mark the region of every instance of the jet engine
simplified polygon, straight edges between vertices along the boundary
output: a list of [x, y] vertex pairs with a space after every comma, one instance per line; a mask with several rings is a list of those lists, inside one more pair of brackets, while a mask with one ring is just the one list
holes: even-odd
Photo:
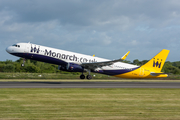
[[68, 63], [65, 65], [59, 65], [58, 68], [59, 70], [71, 72], [83, 72], [84, 70], [85, 69], [81, 66], [77, 64], [72, 63]]

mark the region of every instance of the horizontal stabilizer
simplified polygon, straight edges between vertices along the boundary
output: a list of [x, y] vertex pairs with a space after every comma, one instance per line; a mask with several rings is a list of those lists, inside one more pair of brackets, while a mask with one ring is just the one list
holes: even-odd
[[150, 73], [152, 76], [164, 75], [168, 75], [170, 73], [152, 73], [154, 72]]

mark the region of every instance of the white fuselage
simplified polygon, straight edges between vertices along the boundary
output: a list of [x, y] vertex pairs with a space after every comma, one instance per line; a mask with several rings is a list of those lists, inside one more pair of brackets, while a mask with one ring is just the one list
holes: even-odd
[[[79, 64], [84, 63], [91, 63], [95, 62], [110, 61], [107, 59], [97, 57], [89, 56], [91, 55], [86, 55], [78, 53], [67, 51], [59, 49], [52, 48], [39, 45], [28, 43], [17, 43], [16, 45], [8, 47], [6, 50], [8, 53], [13, 54], [18, 56], [19, 53], [19, 57], [26, 57], [30, 59], [36, 59], [35, 55], [42, 56], [42, 59], [37, 59], [40, 61], [44, 62], [48, 61], [44, 59], [46, 59], [46, 57], [55, 59], [63, 61], [69, 63], [73, 63], [81, 65]], [[112, 65], [108, 66], [104, 66], [101, 68], [97, 68], [98, 71], [98, 69], [103, 70], [101, 69], [105, 70], [128, 69], [132, 69], [138, 67], [138, 66], [121, 62], [117, 62]], [[53, 63], [56, 64], [58, 63]], [[51, 61], [50, 63], [52, 63]]]

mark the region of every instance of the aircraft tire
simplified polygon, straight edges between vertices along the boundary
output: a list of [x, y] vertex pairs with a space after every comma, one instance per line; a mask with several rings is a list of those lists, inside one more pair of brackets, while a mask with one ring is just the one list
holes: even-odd
[[24, 64], [21, 64], [21, 67], [24, 67]]
[[85, 75], [81, 74], [83, 75], [80, 75], [80, 79], [85, 79]]
[[91, 75], [87, 75], [86, 77], [88, 80], [92, 79], [92, 76]]

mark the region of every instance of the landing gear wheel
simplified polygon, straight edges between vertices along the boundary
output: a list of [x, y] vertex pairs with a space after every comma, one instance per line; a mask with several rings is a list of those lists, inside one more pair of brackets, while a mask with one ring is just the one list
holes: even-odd
[[21, 64], [22, 67], [24, 67], [24, 64]]
[[24, 67], [26, 59], [24, 57], [23, 60], [23, 64], [22, 62], [21, 67]]
[[91, 75], [87, 75], [86, 77], [88, 80], [92, 79], [92, 76]]
[[80, 79], [85, 79], [85, 75], [81, 74], [83, 75], [80, 75]]

